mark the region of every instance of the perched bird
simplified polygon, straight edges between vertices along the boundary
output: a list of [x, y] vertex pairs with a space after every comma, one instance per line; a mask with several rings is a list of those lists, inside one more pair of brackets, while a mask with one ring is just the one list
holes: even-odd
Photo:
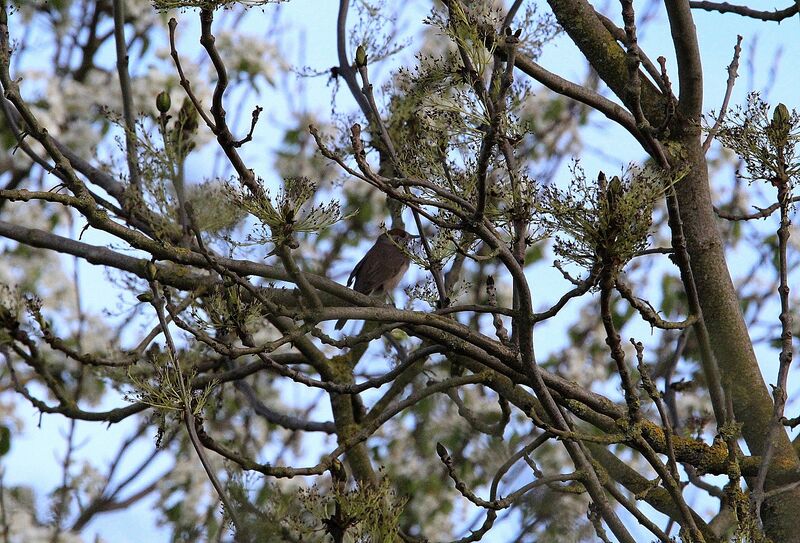
[[[407, 270], [410, 262], [408, 257], [401, 248], [405, 248], [410, 240], [419, 237], [410, 234], [399, 228], [394, 228], [380, 235], [375, 243], [353, 269], [347, 281], [347, 286], [354, 282], [353, 289], [358, 292], [367, 295], [378, 293], [387, 294], [396, 287]], [[336, 322], [335, 329], [340, 330], [348, 320], [341, 319]]]

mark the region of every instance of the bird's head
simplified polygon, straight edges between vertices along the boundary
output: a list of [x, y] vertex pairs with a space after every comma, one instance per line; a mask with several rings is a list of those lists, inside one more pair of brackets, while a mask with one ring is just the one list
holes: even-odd
[[420, 236], [413, 235], [400, 228], [393, 228], [384, 234], [385, 236], [390, 237], [397, 242], [405, 241], [409, 241], [412, 239], [418, 238]]
[[400, 228], [394, 228], [381, 234], [376, 243], [381, 245], [385, 244], [394, 246], [405, 247], [414, 239], [420, 237], [411, 234]]

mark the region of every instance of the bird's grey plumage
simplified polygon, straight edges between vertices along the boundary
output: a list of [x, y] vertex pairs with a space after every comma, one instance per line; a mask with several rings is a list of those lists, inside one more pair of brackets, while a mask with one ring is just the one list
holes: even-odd
[[[347, 285], [353, 284], [353, 289], [358, 292], [367, 295], [378, 293], [388, 293], [396, 287], [409, 267], [409, 259], [401, 248], [406, 243], [413, 237], [402, 229], [393, 229], [388, 232], [383, 233], [360, 261], [356, 265], [348, 278]], [[343, 327], [348, 319], [340, 319], [335, 326], [337, 330]]]

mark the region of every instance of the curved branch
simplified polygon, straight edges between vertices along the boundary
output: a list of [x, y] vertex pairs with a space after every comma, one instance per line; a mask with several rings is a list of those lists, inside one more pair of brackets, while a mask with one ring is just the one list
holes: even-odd
[[349, 0], [340, 0], [337, 18], [337, 52], [339, 64], [338, 69], [338, 73], [344, 78], [349, 90], [362, 112], [366, 119], [370, 119], [370, 107], [365, 97], [360, 90], [355, 75], [355, 71], [352, 66], [347, 57], [346, 38], [347, 19], [349, 7]]
[[744, 6], [731, 4], [727, 2], [695, 1], [690, 1], [689, 6], [693, 9], [699, 9], [707, 11], [715, 11], [721, 13], [730, 13], [739, 15], [764, 21], [771, 21], [778, 22], [791, 17], [798, 13], [800, 7], [797, 3], [784, 9], [771, 11], [763, 10], [757, 10]]

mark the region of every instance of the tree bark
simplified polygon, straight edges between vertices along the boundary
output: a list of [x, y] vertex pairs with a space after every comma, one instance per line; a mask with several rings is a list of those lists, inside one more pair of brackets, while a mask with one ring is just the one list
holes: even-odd
[[[686, 241], [703, 316], [722, 378], [723, 387], [731, 397], [737, 422], [742, 423], [742, 434], [752, 454], [760, 455], [765, 451], [767, 432], [772, 413], [772, 400], [763, 377], [740, 309], [738, 297], [727, 268], [722, 241], [713, 211], [708, 180], [707, 164], [702, 149], [699, 126], [686, 131], [679, 140], [679, 153], [684, 159], [682, 166], [689, 168], [689, 173], [676, 187]], [[775, 541], [788, 542], [800, 542], [800, 532], [797, 528], [797, 519], [800, 514], [800, 489], [793, 489], [765, 501], [762, 512], [766, 533]], [[800, 462], [786, 433], [782, 430], [775, 438], [774, 455], [766, 484], [768, 490], [788, 483], [777, 479], [772, 471], [800, 472]]]

